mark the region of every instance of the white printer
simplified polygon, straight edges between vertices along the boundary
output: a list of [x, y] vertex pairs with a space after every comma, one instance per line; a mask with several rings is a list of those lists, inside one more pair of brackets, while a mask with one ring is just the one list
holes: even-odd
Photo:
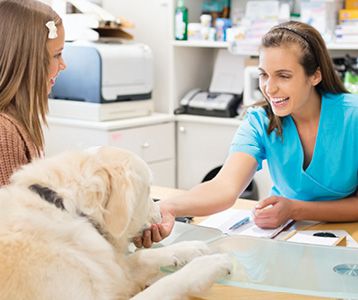
[[67, 43], [63, 52], [63, 57], [67, 67], [65, 70], [60, 73], [52, 90], [51, 98], [74, 100], [99, 103], [104, 103], [127, 100], [141, 100], [150, 99], [153, 86], [153, 61], [151, 49], [147, 45], [136, 43], [131, 44], [111, 43], [83, 42], [74, 42], [72, 43]]
[[67, 68], [59, 74], [50, 96], [49, 107], [49, 115], [53, 117], [70, 118], [95, 121], [105, 121], [147, 115], [153, 112], [153, 103], [151, 96], [153, 85], [153, 59], [151, 50], [147, 45], [136, 43], [127, 44], [115, 43], [105, 43], [81, 41], [66, 43], [63, 55]]

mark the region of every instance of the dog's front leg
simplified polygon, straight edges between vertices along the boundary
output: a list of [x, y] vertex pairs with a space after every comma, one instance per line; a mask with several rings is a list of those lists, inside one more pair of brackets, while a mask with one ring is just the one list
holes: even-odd
[[194, 259], [178, 271], [159, 280], [149, 287], [132, 298], [130, 300], [153, 300], [160, 299], [173, 300], [186, 299], [188, 296], [202, 293], [208, 289], [217, 280], [232, 272], [232, 262], [230, 258], [227, 254], [214, 254], [212, 255], [207, 255], [200, 257]]
[[142, 289], [151, 284], [163, 275], [160, 271], [160, 267], [167, 266], [181, 266], [189, 262], [196, 257], [211, 253], [211, 251], [206, 243], [198, 241], [185, 241], [187, 242], [182, 242], [165, 247], [149, 249], [142, 249], [130, 255], [128, 259], [131, 270], [140, 270], [136, 275], [137, 283]]

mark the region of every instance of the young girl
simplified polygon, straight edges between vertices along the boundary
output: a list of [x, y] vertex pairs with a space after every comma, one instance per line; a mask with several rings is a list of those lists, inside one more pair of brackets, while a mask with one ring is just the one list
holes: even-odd
[[48, 110], [48, 95], [59, 72], [66, 68], [61, 56], [64, 45], [64, 29], [60, 17], [48, 6], [36, 0], [0, 0], [0, 7], [0, 186], [8, 184], [10, 175], [21, 166], [42, 155], [44, 143], [41, 125], [46, 123], [45, 116]]
[[230, 150], [230, 155], [218, 175], [210, 181], [200, 184], [181, 196], [160, 202], [163, 219], [163, 223], [154, 225], [135, 241], [138, 246], [150, 246], [153, 241], [159, 241], [170, 233], [176, 216], [189, 215], [196, 216], [208, 215], [231, 207], [250, 182], [255, 172], [260, 169], [263, 159], [267, 160], [273, 184], [272, 195], [256, 205], [254, 221], [261, 228], [274, 228], [291, 219], [341, 222], [358, 220], [358, 96], [348, 94], [335, 72], [323, 39], [315, 29], [307, 24], [296, 22], [287, 22], [274, 27], [263, 37], [259, 55], [260, 88], [267, 103], [262, 107], [250, 109], [234, 137]]

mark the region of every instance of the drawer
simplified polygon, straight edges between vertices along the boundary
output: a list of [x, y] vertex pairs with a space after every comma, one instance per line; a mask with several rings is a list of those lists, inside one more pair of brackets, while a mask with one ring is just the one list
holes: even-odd
[[165, 123], [134, 128], [112, 131], [108, 133], [108, 144], [111, 145], [127, 149], [137, 154], [147, 162], [155, 162], [175, 158], [175, 139], [174, 122], [169, 123]]

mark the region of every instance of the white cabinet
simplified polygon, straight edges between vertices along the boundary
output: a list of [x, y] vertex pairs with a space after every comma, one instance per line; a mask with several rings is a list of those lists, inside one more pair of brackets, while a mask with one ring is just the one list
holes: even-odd
[[149, 165], [153, 173], [154, 184], [169, 187], [175, 187], [175, 136], [174, 123], [171, 117], [166, 115], [160, 116], [154, 116], [117, 121], [101, 122], [93, 122], [55, 118], [48, 118], [49, 128], [45, 130], [46, 155], [52, 155], [65, 150], [78, 149], [101, 145], [107, 145], [119, 147], [127, 149], [137, 154], [145, 160]]
[[238, 122], [233, 122], [230, 124], [221, 124], [205, 122], [183, 117], [181, 121], [177, 121], [177, 182], [179, 188], [187, 189], [193, 187], [195, 184], [200, 183], [209, 172], [218, 167], [222, 166], [227, 156], [231, 141], [238, 126]]
[[[216, 169], [221, 167], [226, 159], [229, 151], [230, 144], [237, 129], [241, 122], [235, 119], [222, 119], [205, 117], [185, 116], [179, 116], [177, 122], [176, 131], [177, 129], [177, 182], [178, 188], [188, 189], [203, 181], [204, 178]], [[266, 163], [263, 163], [263, 169], [255, 174], [254, 180], [257, 186], [260, 199], [265, 198], [270, 192], [272, 184], [269, 175]]]

